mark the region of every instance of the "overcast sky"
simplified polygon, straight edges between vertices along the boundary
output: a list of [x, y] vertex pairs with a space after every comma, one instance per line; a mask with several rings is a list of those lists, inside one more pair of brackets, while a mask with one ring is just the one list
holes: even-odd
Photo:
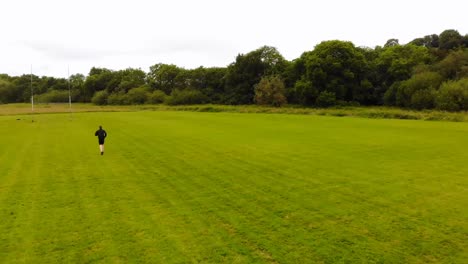
[[175, 64], [186, 68], [226, 66], [234, 61], [237, 54], [250, 52], [264, 45], [275, 46], [287, 60], [298, 58], [304, 51], [311, 51], [320, 41], [336, 39], [351, 41], [357, 46], [373, 47], [384, 44], [389, 38], [398, 38], [403, 45], [415, 38], [431, 34], [439, 34], [446, 29], [456, 29], [463, 35], [468, 34], [468, 1], [458, 0], [427, 0], [423, 1], [401, 0], [384, 1], [374, 0], [328, 0], [324, 1], [288, 0], [126, 0], [2, 0], [0, 20], [0, 72], [15, 76], [29, 73], [32, 64], [33, 74], [43, 76], [67, 77], [69, 68], [70, 74], [80, 73], [87, 75], [92, 67], [103, 67], [116, 70], [132, 67], [148, 71], [149, 66], [159, 63]]

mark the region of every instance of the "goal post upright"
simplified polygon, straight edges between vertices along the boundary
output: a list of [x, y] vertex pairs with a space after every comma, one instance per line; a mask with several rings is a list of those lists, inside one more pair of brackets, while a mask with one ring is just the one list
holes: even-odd
[[69, 107], [70, 117], [70, 121], [72, 118], [72, 110], [71, 95], [71, 91], [70, 76], [69, 65], [68, 67], [68, 85], [69, 97], [68, 95], [69, 99]]
[[30, 67], [30, 73], [31, 71], [30, 76], [31, 77], [30, 80], [31, 96], [31, 104], [32, 118], [32, 122], [34, 122], [34, 99], [33, 86], [33, 82], [32, 67], [32, 63]]

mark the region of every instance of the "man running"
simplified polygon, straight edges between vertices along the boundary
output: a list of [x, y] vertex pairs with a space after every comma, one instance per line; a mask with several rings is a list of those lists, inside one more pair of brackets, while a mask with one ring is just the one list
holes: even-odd
[[106, 131], [102, 129], [102, 126], [99, 126], [99, 130], [96, 131], [95, 134], [98, 138], [99, 145], [101, 154], [102, 156], [104, 153], [104, 141], [107, 136], [107, 135]]

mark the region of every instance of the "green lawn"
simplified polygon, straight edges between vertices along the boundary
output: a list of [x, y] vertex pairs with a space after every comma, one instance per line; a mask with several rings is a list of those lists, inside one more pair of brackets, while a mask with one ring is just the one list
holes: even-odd
[[[70, 114], [44, 114], [35, 116], [35, 122], [31, 122], [31, 116], [0, 116], [0, 263], [88, 263], [92, 262], [123, 263], [413, 263], [466, 263], [468, 254], [468, 123], [414, 121], [272, 114], [157, 112], [75, 113], [70, 121]], [[108, 133], [105, 155], [100, 157], [95, 131], [101, 123]]]

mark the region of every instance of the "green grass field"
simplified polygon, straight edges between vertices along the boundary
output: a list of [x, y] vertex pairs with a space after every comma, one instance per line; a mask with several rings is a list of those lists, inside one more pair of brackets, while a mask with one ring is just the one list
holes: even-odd
[[[279, 263], [466, 263], [468, 256], [468, 123], [348, 118], [301, 115], [173, 112], [74, 113], [72, 121], [69, 114], [46, 114], [34, 116], [36, 122], [31, 122], [31, 116], [17, 115], [0, 116], [0, 263]], [[100, 156], [94, 132], [101, 123], [108, 133], [105, 156]]]

